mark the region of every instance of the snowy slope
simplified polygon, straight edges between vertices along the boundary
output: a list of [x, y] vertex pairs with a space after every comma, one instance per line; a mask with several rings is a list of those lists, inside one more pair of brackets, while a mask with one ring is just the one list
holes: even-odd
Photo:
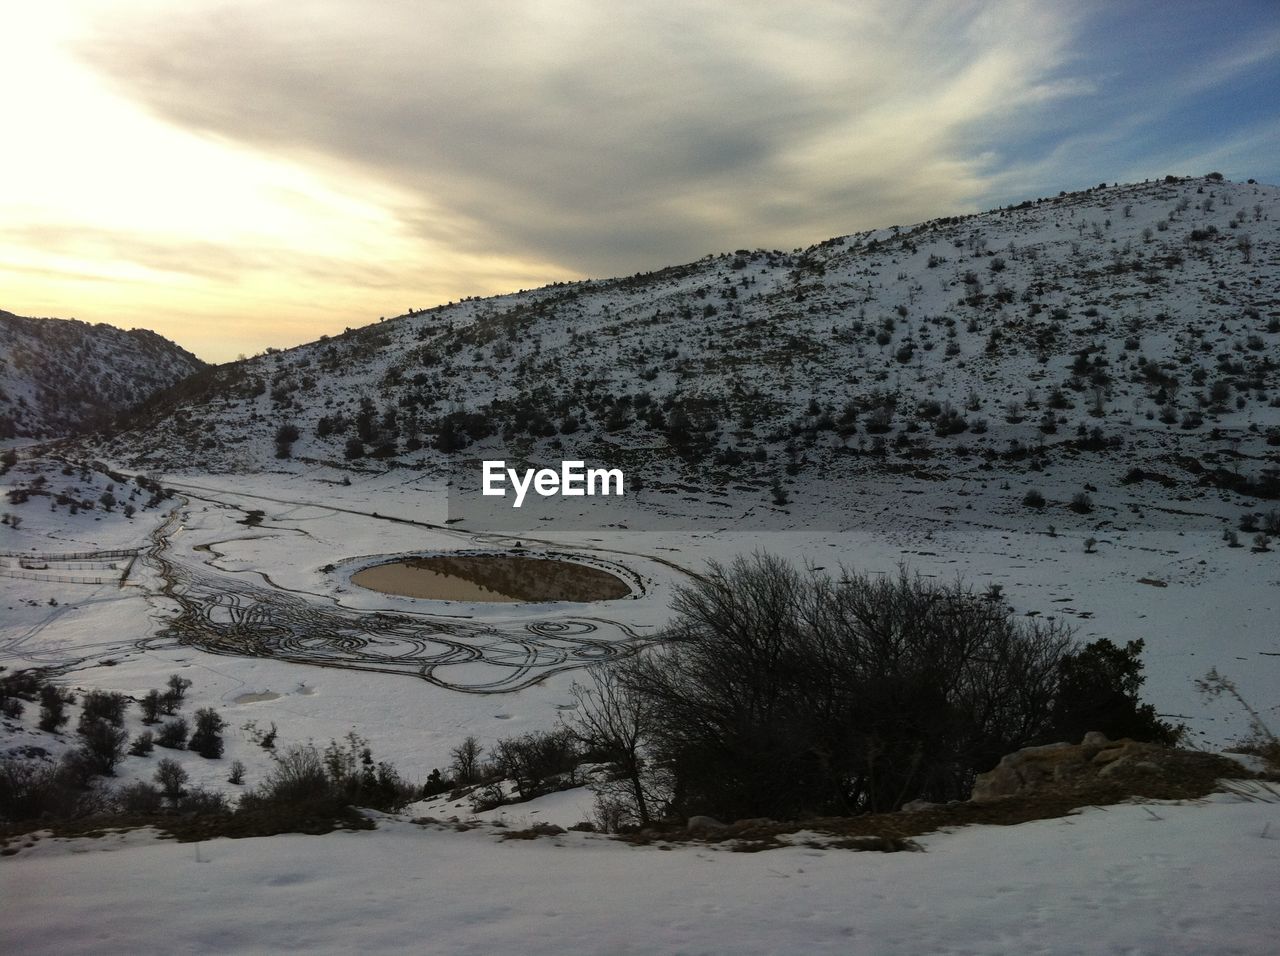
[[384, 819], [377, 831], [177, 844], [141, 832], [67, 841], [45, 838], [0, 862], [6, 942], [15, 953], [148, 952], [538, 954], [968, 954], [1269, 954], [1278, 931], [1273, 890], [1280, 867], [1280, 805], [1219, 795], [1195, 804], [1113, 807], [1011, 827], [970, 827], [922, 838], [926, 852], [883, 854], [802, 846], [751, 854], [710, 847], [633, 848], [575, 832], [549, 839], [497, 843], [498, 834], [481, 831], [457, 833]]
[[445, 450], [502, 446], [533, 458], [581, 457], [622, 463], [646, 478], [727, 487], [736, 481], [801, 483], [811, 474], [948, 471], [972, 457], [1072, 454], [1090, 441], [1179, 484], [1223, 483], [1219, 470], [1240, 472], [1247, 488], [1274, 462], [1280, 426], [1280, 188], [1201, 177], [1085, 190], [985, 213], [851, 235], [792, 252], [743, 250], [632, 278], [570, 284], [439, 307], [218, 369], [156, 401], [99, 454], [148, 466], [235, 471], [300, 468], [277, 457], [276, 434], [283, 424], [300, 432], [287, 451], [297, 460], [366, 468], [395, 463], [435, 471]]
[[76, 320], [24, 318], [0, 310], [0, 438], [51, 438], [76, 433], [106, 424], [117, 413], [137, 405], [152, 394], [199, 370], [204, 364], [191, 353], [151, 331], [140, 329], [127, 331], [103, 324], [92, 325]]

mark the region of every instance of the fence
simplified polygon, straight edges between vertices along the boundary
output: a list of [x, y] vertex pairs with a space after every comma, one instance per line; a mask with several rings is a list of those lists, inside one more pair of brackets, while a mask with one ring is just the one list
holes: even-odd
[[137, 548], [84, 552], [54, 553], [41, 553], [6, 551], [0, 551], [0, 557], [47, 561], [104, 560], [136, 556], [141, 552]]
[[0, 576], [21, 579], [48, 582], [83, 584], [105, 584], [118, 582], [118, 578], [114, 576], [106, 578], [100, 577], [79, 577], [6, 568], [0, 568]]
[[42, 553], [0, 551], [0, 558], [17, 560], [17, 567], [0, 566], [0, 576], [17, 579], [57, 583], [100, 585], [114, 583], [122, 583], [123, 579], [119, 574], [107, 576], [77, 576], [61, 573], [74, 570], [119, 571], [118, 565], [112, 563], [113, 559], [130, 558], [130, 566], [139, 553], [139, 549], [115, 549], [92, 552]]
[[61, 570], [118, 570], [118, 565], [108, 561], [48, 561], [43, 559], [29, 558], [19, 558], [18, 567], [24, 570], [48, 570], [52, 569]]

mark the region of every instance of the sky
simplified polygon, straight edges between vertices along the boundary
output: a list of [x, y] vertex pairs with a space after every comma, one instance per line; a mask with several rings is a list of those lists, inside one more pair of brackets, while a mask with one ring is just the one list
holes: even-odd
[[816, 0], [812, 2], [671, 0], [502, 0], [291, 0], [47, 0], [6, 6], [0, 28], [0, 310], [154, 329], [213, 362], [300, 343], [416, 308], [578, 278], [627, 275], [739, 248], [794, 248], [855, 231], [980, 210], [1088, 185], [1219, 171], [1229, 178], [1280, 184], [1280, 2], [1143, 2]]

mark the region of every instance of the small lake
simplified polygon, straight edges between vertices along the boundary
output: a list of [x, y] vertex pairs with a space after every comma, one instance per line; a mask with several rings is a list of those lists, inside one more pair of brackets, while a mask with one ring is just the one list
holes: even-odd
[[618, 599], [630, 595], [631, 589], [622, 579], [605, 570], [569, 561], [520, 555], [493, 554], [489, 555], [438, 555], [404, 559], [362, 569], [351, 577], [352, 584], [385, 593], [424, 599], [470, 602], [512, 603], [527, 602], [587, 602]]

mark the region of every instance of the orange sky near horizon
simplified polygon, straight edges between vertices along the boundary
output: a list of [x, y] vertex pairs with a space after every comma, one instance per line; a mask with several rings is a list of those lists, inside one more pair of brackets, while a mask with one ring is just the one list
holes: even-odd
[[648, 0], [624, 6], [573, 0], [367, 3], [363, 0], [185, 0], [49, 0], [9, 6], [0, 27], [0, 306], [9, 312], [153, 329], [210, 362], [291, 346], [417, 308], [575, 279], [633, 274], [739, 248], [796, 248], [855, 231], [966, 213], [1086, 185], [1219, 170], [1232, 179], [1279, 177], [1280, 21], [1267, 1], [1245, 0], [1228, 10], [1190, 4], [1151, 18], [1140, 5], [1046, 0], [813, 2], [795, 10], [764, 0]]
[[149, 328], [177, 342], [206, 361], [221, 362], [272, 347], [287, 347], [404, 312], [474, 295], [492, 295], [579, 277], [563, 267], [500, 255], [446, 248], [406, 229], [400, 213], [421, 207], [421, 200], [353, 171], [276, 157], [166, 123], [111, 89], [68, 52], [78, 25], [66, 7], [30, 8], [18, 15], [25, 29], [0, 32], [0, 85], [24, 93], [0, 100], [0, 128], [22, 131], [4, 150], [0, 200], [0, 308], [17, 314]]

